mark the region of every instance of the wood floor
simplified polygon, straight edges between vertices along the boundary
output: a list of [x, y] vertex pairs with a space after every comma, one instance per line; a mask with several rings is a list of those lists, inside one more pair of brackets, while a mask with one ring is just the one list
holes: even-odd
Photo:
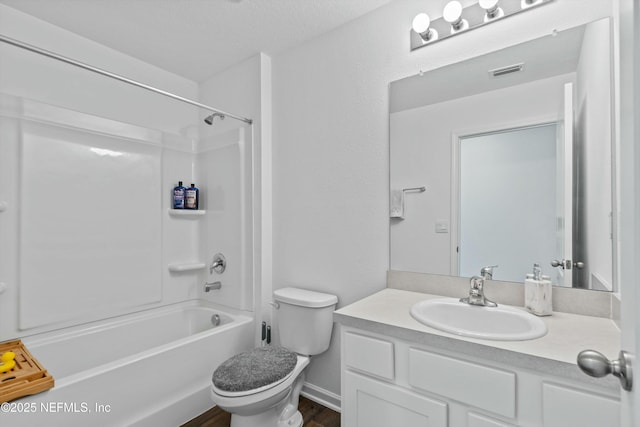
[[[340, 414], [308, 399], [301, 396], [300, 398], [299, 409], [303, 417], [303, 427], [340, 427]], [[231, 415], [215, 407], [186, 423], [181, 427], [229, 427]]]

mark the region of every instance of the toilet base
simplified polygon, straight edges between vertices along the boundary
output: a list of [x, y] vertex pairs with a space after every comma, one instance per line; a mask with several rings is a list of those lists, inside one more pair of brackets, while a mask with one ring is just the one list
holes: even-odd
[[298, 411], [296, 411], [289, 419], [285, 420], [279, 420], [277, 426], [278, 427], [302, 427], [303, 425], [303, 419], [302, 414]]
[[278, 415], [274, 409], [276, 408], [254, 415], [246, 415], [232, 414], [230, 427], [245, 427], [268, 426], [276, 426], [278, 419]]
[[273, 409], [254, 415], [246, 415], [232, 414], [230, 427], [251, 427], [262, 426], [285, 427], [303, 427], [303, 418], [301, 413], [297, 411], [287, 419], [283, 420], [279, 419], [280, 414], [274, 407]]

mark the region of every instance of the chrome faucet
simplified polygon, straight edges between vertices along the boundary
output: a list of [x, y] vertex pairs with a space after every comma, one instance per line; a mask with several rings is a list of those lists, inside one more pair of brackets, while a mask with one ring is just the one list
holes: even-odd
[[205, 283], [204, 287], [204, 291], [206, 292], [210, 292], [212, 290], [217, 290], [221, 289], [222, 285], [220, 281], [215, 281], [217, 282], [209, 283]]
[[460, 302], [466, 303], [472, 305], [490, 307], [497, 307], [496, 303], [487, 299], [484, 294], [484, 287], [485, 277], [473, 276], [470, 280], [470, 285], [469, 296], [465, 298], [461, 298]]
[[486, 266], [481, 269], [481, 275], [484, 280], [492, 280], [493, 273], [493, 269], [498, 267], [498, 265], [494, 265], [490, 266]]

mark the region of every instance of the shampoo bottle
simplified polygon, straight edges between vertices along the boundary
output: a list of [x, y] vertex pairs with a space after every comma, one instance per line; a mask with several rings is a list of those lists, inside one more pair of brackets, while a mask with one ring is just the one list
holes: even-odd
[[532, 275], [527, 273], [524, 285], [525, 303], [525, 308], [532, 313], [539, 316], [547, 316], [552, 314], [552, 286], [549, 276], [542, 276], [540, 267], [538, 263], [534, 264]]
[[185, 194], [186, 190], [183, 186], [180, 180], [178, 184], [173, 190], [173, 209], [185, 209]]
[[199, 205], [199, 189], [192, 183], [190, 188], [187, 188], [185, 194], [185, 209], [190, 209], [197, 210]]

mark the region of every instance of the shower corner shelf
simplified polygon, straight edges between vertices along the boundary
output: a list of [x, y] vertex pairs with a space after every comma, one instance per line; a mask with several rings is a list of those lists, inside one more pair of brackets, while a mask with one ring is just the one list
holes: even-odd
[[201, 216], [205, 215], [206, 211], [207, 210], [199, 210], [177, 209], [173, 209], [169, 208], [168, 211], [170, 216], [181, 217], [188, 217]]
[[169, 271], [174, 272], [182, 272], [200, 270], [206, 267], [206, 263], [196, 262], [186, 262], [182, 263], [174, 263], [168, 264]]

